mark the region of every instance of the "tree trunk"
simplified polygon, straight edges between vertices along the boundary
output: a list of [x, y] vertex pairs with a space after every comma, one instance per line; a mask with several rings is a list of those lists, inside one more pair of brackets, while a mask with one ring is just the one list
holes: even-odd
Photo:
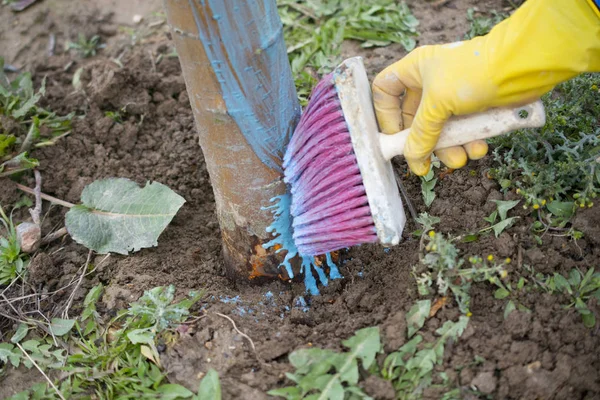
[[285, 272], [279, 270], [280, 257], [262, 247], [271, 235], [265, 230], [273, 221], [272, 213], [261, 208], [269, 205], [272, 198], [285, 192], [285, 186], [282, 181], [281, 159], [286, 145], [299, 117], [300, 109], [288, 60], [275, 0], [165, 0], [164, 4], [182, 69], [199, 136], [214, 192], [217, 212], [223, 239], [223, 252], [227, 274], [230, 278], [246, 280], [262, 277], [275, 277]]

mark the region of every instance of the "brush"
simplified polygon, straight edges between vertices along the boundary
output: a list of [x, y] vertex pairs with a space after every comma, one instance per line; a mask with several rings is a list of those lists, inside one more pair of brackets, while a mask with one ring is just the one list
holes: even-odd
[[[292, 199], [290, 207], [294, 241], [300, 255], [314, 256], [366, 243], [380, 243], [386, 246], [399, 244], [406, 218], [390, 159], [402, 154], [410, 129], [389, 136], [379, 132], [372, 101], [371, 89], [361, 57], [354, 57], [346, 60], [317, 84], [290, 140], [283, 159], [284, 181], [288, 184]], [[539, 127], [545, 125], [545, 114], [543, 104], [539, 101], [518, 108], [498, 108], [467, 116], [451, 117], [444, 126], [435, 150], [464, 144], [474, 140], [494, 137], [517, 129]]]

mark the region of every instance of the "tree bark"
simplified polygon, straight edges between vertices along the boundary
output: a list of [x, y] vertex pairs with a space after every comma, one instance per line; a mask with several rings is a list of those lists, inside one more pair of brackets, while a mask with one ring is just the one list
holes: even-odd
[[272, 198], [285, 192], [285, 186], [281, 179], [281, 159], [286, 145], [300, 114], [300, 110], [283, 39], [281, 22], [278, 15], [275, 0], [164, 0], [168, 20], [182, 69], [199, 136], [215, 197], [217, 213], [222, 235], [225, 266], [228, 277], [237, 280], [249, 280], [261, 277], [273, 278], [285, 273], [278, 269], [281, 257], [262, 247], [271, 235], [266, 230], [274, 218], [269, 211], [261, 208], [269, 205]]

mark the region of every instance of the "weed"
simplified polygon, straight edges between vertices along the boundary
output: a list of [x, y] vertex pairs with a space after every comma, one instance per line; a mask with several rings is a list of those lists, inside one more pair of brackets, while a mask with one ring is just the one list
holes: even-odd
[[[365, 374], [380, 375], [393, 384], [398, 399], [412, 399], [419, 398], [423, 390], [431, 384], [435, 365], [440, 365], [443, 360], [445, 344], [450, 340], [456, 340], [461, 336], [468, 324], [469, 318], [462, 315], [456, 322], [448, 321], [434, 333], [439, 336], [432, 342], [424, 342], [423, 336], [415, 334], [420, 328], [429, 312], [428, 302], [424, 301], [416, 304], [407, 315], [407, 322], [421, 321], [409, 334], [413, 337], [397, 351], [388, 355], [381, 366], [375, 360], [381, 349], [380, 335], [377, 327], [364, 328], [358, 331], [349, 339], [342, 342], [348, 351], [339, 353], [331, 350], [315, 348], [297, 350], [289, 355], [289, 360], [296, 370], [285, 375], [296, 385], [270, 391], [268, 394], [285, 398], [289, 400], [314, 399], [371, 399], [357, 386], [360, 376]], [[362, 373], [359, 367], [359, 359], [362, 366]]]
[[107, 117], [111, 119], [115, 122], [119, 124], [122, 124], [123, 122], [123, 114], [119, 111], [107, 111], [103, 114]]
[[539, 215], [541, 224], [537, 228], [563, 228], [574, 214], [576, 209], [593, 206], [593, 200], [600, 190], [600, 129], [597, 122], [597, 117], [600, 113], [600, 99], [598, 87], [599, 74], [584, 74], [562, 84], [542, 99], [546, 108], [547, 122], [543, 128], [523, 130], [493, 139], [495, 166], [490, 173], [500, 184], [504, 191], [515, 190], [525, 199], [525, 207], [531, 209]]
[[[511, 226], [518, 217], [507, 217], [507, 212], [515, 207], [520, 201], [520, 200], [507, 201], [495, 200], [494, 201], [497, 205], [497, 210], [491, 213], [489, 217], [484, 218], [485, 221], [489, 222], [491, 226], [483, 229], [478, 232], [482, 233], [488, 230], [493, 230], [496, 238], [498, 238], [503, 231]], [[500, 218], [499, 222], [495, 223], [498, 217]]]
[[[189, 308], [202, 298], [200, 293], [191, 292], [187, 298], [173, 305], [175, 287], [158, 287], [148, 291], [128, 309], [119, 311], [113, 319], [105, 323], [96, 310], [96, 304], [103, 290], [102, 284], [89, 291], [84, 301], [84, 310], [77, 320], [53, 320], [54, 333], [67, 342], [63, 349], [50, 338], [35, 338], [19, 343], [27, 334], [27, 330], [19, 328], [13, 337], [14, 344], [0, 343], [0, 360], [15, 367], [22, 363], [29, 369], [32, 364], [16, 346], [21, 346], [42, 369], [58, 369], [65, 373], [57, 386], [64, 397], [116, 398], [131, 399], [140, 397], [155, 398], [192, 398], [194, 393], [179, 385], [165, 383], [165, 376], [161, 369], [155, 343], [173, 338], [176, 332], [172, 329], [189, 317]], [[200, 385], [199, 394], [196, 398], [221, 398], [217, 372], [210, 370]], [[54, 391], [45, 384], [36, 384], [28, 391], [15, 395], [12, 399], [43, 398], [53, 398]], [[204, 397], [203, 394], [212, 393], [210, 397]]]
[[326, 399], [343, 399], [345, 395], [355, 398], [368, 398], [357, 385], [359, 378], [359, 359], [365, 371], [372, 367], [376, 356], [381, 350], [380, 335], [377, 326], [356, 331], [354, 336], [341, 343], [350, 350], [339, 354], [330, 350], [315, 348], [297, 350], [290, 354], [289, 361], [296, 369], [295, 373], [286, 373], [287, 378], [291, 380], [297, 385], [269, 391], [269, 395], [283, 397], [289, 400], [321, 398]]
[[28, 262], [26, 255], [22, 253], [18, 239], [16, 229], [11, 217], [7, 216], [2, 207], [0, 205], [0, 221], [4, 227], [6, 233], [0, 237], [0, 285], [8, 285], [24, 273]]
[[[476, 8], [469, 8], [467, 11], [467, 20], [470, 24], [469, 31], [465, 34], [464, 39], [471, 39], [475, 37], [485, 35], [497, 24], [508, 17], [508, 14], [504, 13], [499, 13], [494, 10], [490, 13], [486, 15], [482, 15]], [[476, 15], [477, 13], [481, 15]]]
[[284, 35], [293, 75], [296, 79], [296, 84], [301, 102], [305, 105], [310, 90], [316, 82], [316, 75], [330, 72], [341, 60], [341, 45], [346, 38], [361, 41], [363, 47], [387, 45], [391, 43], [401, 43], [407, 51], [415, 47], [416, 29], [418, 22], [404, 3], [398, 3], [394, 0], [376, 0], [367, 2], [363, 0], [334, 0], [330, 1], [318, 0], [279, 0], [278, 5], [279, 13], [284, 26]]
[[435, 333], [440, 336], [432, 343], [423, 343], [422, 335], [417, 335], [407, 342], [396, 352], [389, 354], [384, 361], [382, 371], [382, 376], [393, 383], [398, 399], [412, 399], [419, 398], [423, 390], [432, 383], [434, 366], [442, 364], [445, 344], [449, 340], [457, 340], [468, 326], [469, 318], [461, 315], [457, 322], [447, 321]]
[[427, 208], [433, 203], [436, 196], [434, 189], [436, 185], [438, 180], [435, 176], [434, 168], [440, 168], [440, 162], [434, 157], [432, 161], [430, 171], [424, 176], [420, 177], [421, 183], [421, 189], [424, 202]]
[[584, 274], [579, 270], [575, 268], [569, 272], [567, 279], [558, 273], [554, 273], [552, 276], [546, 277], [543, 283], [543, 288], [547, 291], [553, 293], [561, 293], [567, 296], [570, 301], [564, 308], [575, 308], [581, 314], [583, 322], [586, 327], [591, 328], [596, 325], [596, 319], [594, 313], [587, 306], [587, 301], [593, 298], [600, 302], [600, 272], [594, 272], [594, 268], [591, 268]]
[[4, 60], [0, 57], [0, 177], [33, 168], [37, 165], [37, 161], [27, 157], [27, 153], [30, 149], [52, 145], [70, 130], [73, 113], [62, 117], [39, 106], [38, 103], [45, 94], [45, 79], [38, 91], [34, 91], [32, 79], [30, 73], [23, 73], [19, 75], [12, 81], [3, 73]]
[[424, 296], [436, 293], [445, 296], [451, 291], [462, 313], [469, 315], [470, 297], [469, 293], [472, 282], [480, 282], [484, 281], [493, 282], [493, 280], [506, 277], [505, 265], [506, 261], [496, 262], [493, 256], [488, 256], [486, 260], [478, 256], [470, 257], [468, 263], [458, 255], [458, 250], [451, 240], [447, 239], [441, 234], [431, 230], [424, 236], [427, 243], [425, 249], [426, 253], [421, 259], [421, 263], [413, 267], [413, 275], [417, 282], [419, 294]]
[[106, 45], [100, 43], [100, 38], [97, 34], [88, 39], [83, 33], [80, 33], [76, 42], [69, 41], [66, 44], [67, 51], [73, 49], [77, 51], [82, 58], [86, 58], [94, 56], [97, 54], [97, 51], [105, 47]]

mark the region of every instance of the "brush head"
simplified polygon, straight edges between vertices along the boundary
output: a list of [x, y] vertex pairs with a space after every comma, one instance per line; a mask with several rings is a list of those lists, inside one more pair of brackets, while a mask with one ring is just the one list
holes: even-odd
[[378, 143], [378, 129], [372, 105], [370, 88], [361, 57], [345, 60], [333, 73], [324, 77], [315, 88], [284, 155], [284, 180], [290, 187], [292, 202], [290, 209], [293, 219], [293, 237], [299, 252], [304, 255], [318, 255], [360, 244], [379, 241], [387, 245], [398, 244], [405, 221], [405, 217], [391, 164], [383, 159]]

